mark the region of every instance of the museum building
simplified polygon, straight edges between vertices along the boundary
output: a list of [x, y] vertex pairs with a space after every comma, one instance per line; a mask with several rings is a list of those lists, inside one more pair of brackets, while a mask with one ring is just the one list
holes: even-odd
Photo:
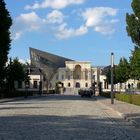
[[[92, 67], [91, 62], [85, 61], [76, 61], [46, 52], [37, 49], [31, 48], [29, 48], [30, 52], [31, 65], [28, 69], [30, 78], [30, 83], [29, 90], [39, 90], [40, 84], [41, 82], [41, 87], [43, 91], [54, 89], [55, 89], [57, 83], [61, 83], [63, 87], [67, 93], [77, 93], [79, 89], [90, 89], [93, 85], [94, 84], [99, 85], [97, 84], [102, 83], [102, 88], [107, 88], [106, 78], [105, 75], [102, 75], [102, 68], [100, 67]], [[24, 82], [22, 87], [22, 88], [26, 88]], [[19, 88], [19, 86], [16, 87]]]

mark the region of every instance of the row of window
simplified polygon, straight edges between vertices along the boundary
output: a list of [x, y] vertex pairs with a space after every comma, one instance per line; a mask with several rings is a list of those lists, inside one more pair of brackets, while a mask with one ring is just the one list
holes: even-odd
[[[73, 78], [76, 79], [81, 79], [81, 76], [79, 75], [77, 75]], [[71, 76], [69, 74], [67, 78], [69, 81], [71, 78]], [[88, 80], [88, 75], [85, 75], [85, 80]], [[63, 76], [62, 74], [61, 79], [64, 80], [65, 76], [64, 78], [64, 74]], [[58, 74], [56, 77], [56, 80], [58, 80]], [[93, 77], [94, 79], [94, 76]]]
[[[38, 81], [33, 81], [33, 88], [38, 88]], [[18, 88], [23, 88], [23, 82], [22, 81], [18, 81]], [[30, 81], [28, 87], [30, 88]]]
[[[80, 83], [78, 81], [75, 85], [76, 88], [80, 88]], [[71, 87], [71, 83], [68, 83], [68, 87]], [[85, 83], [85, 87], [88, 87], [88, 83]]]

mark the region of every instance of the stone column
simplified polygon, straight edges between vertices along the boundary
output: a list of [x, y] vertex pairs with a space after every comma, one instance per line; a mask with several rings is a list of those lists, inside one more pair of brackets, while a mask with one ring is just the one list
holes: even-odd
[[85, 70], [82, 70], [81, 73], [82, 77], [81, 75], [81, 79], [85, 79]]

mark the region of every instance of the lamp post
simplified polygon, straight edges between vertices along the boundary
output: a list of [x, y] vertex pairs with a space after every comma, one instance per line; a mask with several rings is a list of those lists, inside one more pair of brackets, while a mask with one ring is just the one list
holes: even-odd
[[113, 71], [114, 67], [114, 53], [112, 51], [111, 56], [111, 104], [114, 104], [114, 91], [113, 93], [114, 87], [114, 75]]

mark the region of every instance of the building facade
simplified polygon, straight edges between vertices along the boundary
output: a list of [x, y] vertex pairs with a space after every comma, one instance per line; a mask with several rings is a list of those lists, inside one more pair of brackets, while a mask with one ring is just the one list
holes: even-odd
[[42, 86], [43, 82], [43, 76], [39, 69], [34, 67], [29, 66], [25, 68], [25, 71], [28, 71], [29, 81], [27, 86], [27, 83], [24, 81], [15, 81], [15, 88], [18, 90], [26, 90], [28, 89], [30, 91], [34, 91], [38, 92], [40, 89], [41, 88], [42, 90], [43, 84]]
[[86, 61], [85, 62], [77, 61], [66, 61], [65, 63], [65, 67], [60, 67], [55, 74], [50, 83], [51, 84], [51, 88], [55, 88], [56, 84], [56, 83], [61, 82], [64, 88], [66, 89], [65, 92], [70, 92], [77, 93], [79, 89], [89, 89], [93, 86], [92, 85], [99, 82], [98, 75], [98, 68], [92, 68], [91, 63]]
[[44, 90], [55, 89], [58, 82], [61, 82], [63, 86], [66, 90], [66, 92], [72, 92], [77, 93], [78, 89], [88, 89], [92, 87], [92, 85], [96, 83], [96, 86], [100, 84], [98, 83], [102, 83], [103, 88], [105, 84], [105, 82], [104, 84], [106, 78], [105, 76], [101, 76], [101, 68], [97, 67], [92, 67], [91, 62], [85, 61], [82, 62], [80, 61], [71, 60], [71, 59], [60, 56], [46, 52], [41, 51], [33, 48], [30, 48], [30, 53], [31, 65], [36, 68], [41, 69], [42, 74], [45, 80], [42, 81], [42, 89]]
[[[54, 90], [56, 89], [56, 85], [61, 83], [62, 88], [65, 89], [65, 93], [72, 93], [77, 94], [79, 89], [88, 89], [93, 88], [93, 85], [98, 91], [99, 87], [104, 91], [110, 91], [112, 86], [108, 84], [106, 76], [106, 72], [109, 68], [109, 66], [107, 67], [92, 67], [91, 62], [85, 61], [76, 61], [60, 56], [41, 51], [33, 48], [30, 48], [30, 55], [31, 63], [30, 67], [25, 68], [29, 70], [29, 74], [30, 80], [28, 87], [28, 90], [35, 91], [40, 91], [45, 92], [49, 90]], [[132, 91], [136, 89], [138, 84], [140, 85], [138, 80], [129, 79], [127, 82], [123, 83], [114, 84], [114, 90], [117, 91]], [[15, 84], [15, 88], [19, 90], [26, 90], [26, 83], [23, 81], [16, 81]]]

